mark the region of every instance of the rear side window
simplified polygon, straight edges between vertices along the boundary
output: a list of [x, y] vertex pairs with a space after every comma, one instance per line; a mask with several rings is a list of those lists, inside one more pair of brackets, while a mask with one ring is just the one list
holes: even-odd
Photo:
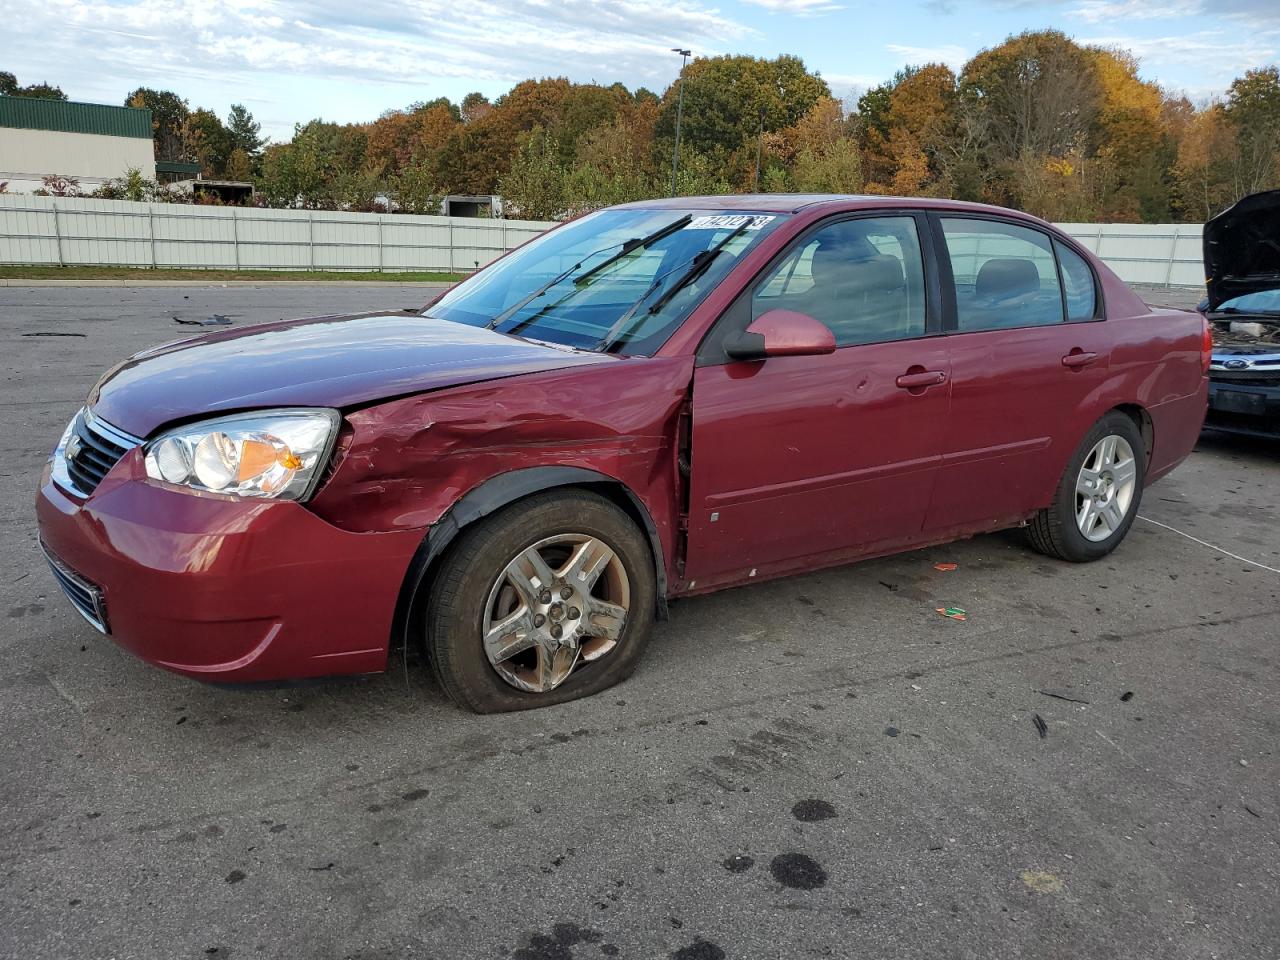
[[1096, 317], [1097, 295], [1092, 271], [1084, 259], [1069, 248], [1056, 241], [1053, 245], [1059, 261], [1064, 289], [1067, 317], [1071, 321], [1082, 321], [1091, 320]]
[[962, 218], [941, 218], [942, 225], [955, 285], [958, 328], [961, 332], [1056, 324], [1064, 320], [1062, 292], [1052, 245], [1048, 237], [1037, 231], [1006, 223]]

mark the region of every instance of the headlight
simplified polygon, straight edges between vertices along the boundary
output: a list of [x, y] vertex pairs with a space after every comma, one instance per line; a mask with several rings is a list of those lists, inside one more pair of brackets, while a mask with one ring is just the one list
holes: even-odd
[[145, 448], [145, 469], [151, 479], [198, 490], [249, 498], [306, 499], [313, 491], [328, 461], [340, 420], [338, 412], [326, 409], [289, 410], [285, 409], [237, 415], [199, 422], [169, 431], [148, 442]]

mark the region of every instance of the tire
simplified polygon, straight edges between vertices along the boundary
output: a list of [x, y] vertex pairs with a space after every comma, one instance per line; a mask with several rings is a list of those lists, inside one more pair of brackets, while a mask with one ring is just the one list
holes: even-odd
[[[454, 702], [479, 714], [536, 708], [593, 695], [622, 681], [634, 671], [650, 635], [654, 617], [656, 585], [654, 559], [646, 537], [626, 513], [602, 497], [584, 490], [560, 489], [527, 497], [467, 527], [449, 550], [429, 591], [426, 618], [428, 656], [441, 686]], [[584, 568], [579, 572], [571, 566], [576, 557]]]
[[[1114, 410], [1101, 418], [1086, 435], [1072, 457], [1058, 485], [1052, 504], [1039, 512], [1026, 528], [1030, 544], [1037, 551], [1052, 557], [1073, 562], [1087, 562], [1106, 556], [1123, 540], [1138, 513], [1145, 478], [1146, 448], [1141, 432], [1132, 419]], [[1081, 473], [1087, 463], [1091, 471], [1100, 464], [1097, 458], [1100, 445], [1107, 441], [1113, 442], [1113, 453], [1118, 452], [1111, 469], [1103, 465], [1100, 481]], [[1096, 499], [1078, 489], [1078, 485], [1103, 482]], [[1092, 522], [1086, 510], [1090, 503], [1100, 504], [1100, 515]], [[1122, 495], [1123, 481], [1133, 483], [1128, 497]], [[1125, 448], [1132, 459], [1132, 472], [1125, 468]], [[1117, 511], [1122, 519], [1116, 520]]]

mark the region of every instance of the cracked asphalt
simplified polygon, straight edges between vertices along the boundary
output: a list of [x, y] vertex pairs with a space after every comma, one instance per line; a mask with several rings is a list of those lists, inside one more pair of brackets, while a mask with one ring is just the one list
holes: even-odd
[[[85, 626], [58, 592], [37, 551], [32, 497], [50, 446], [102, 369], [130, 351], [196, 331], [172, 321], [226, 313], [239, 325], [291, 315], [410, 305], [426, 299], [420, 288], [288, 284], [259, 287], [0, 289], [0, 422], [7, 452], [0, 480], [0, 958], [289, 958], [585, 960], [589, 958], [1275, 958], [1280, 940], [1280, 727], [1279, 576], [1140, 520], [1115, 554], [1093, 565], [1059, 564], [1028, 551], [1014, 531], [673, 604], [635, 678], [593, 699], [521, 715], [478, 717], [455, 710], [414, 662], [377, 677], [251, 692], [200, 685], [139, 663]], [[1207, 437], [1179, 471], [1146, 492], [1142, 515], [1270, 567], [1280, 567], [1280, 444]], [[964, 623], [937, 615], [947, 605], [968, 610]]]

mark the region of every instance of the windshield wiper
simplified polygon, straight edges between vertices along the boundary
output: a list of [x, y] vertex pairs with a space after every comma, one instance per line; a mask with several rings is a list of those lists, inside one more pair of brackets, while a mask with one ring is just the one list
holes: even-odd
[[[543, 295], [550, 289], [574, 274], [589, 260], [613, 248], [615, 243], [588, 253], [575, 264], [542, 285], [512, 306], [502, 312], [486, 325], [488, 329], [493, 329], [513, 316], [534, 300]], [[577, 278], [576, 283], [581, 283], [609, 265], [636, 249], [644, 248], [687, 225], [692, 219], [692, 215], [687, 214], [676, 221], [645, 237], [631, 239], [624, 242], [621, 251]]]
[[[647, 314], [652, 315], [661, 311], [678, 292], [694, 282], [704, 274], [721, 251], [731, 242], [746, 231], [753, 221], [749, 220], [731, 232], [714, 246], [695, 255], [692, 259], [688, 270], [679, 278], [649, 307]], [[619, 340], [622, 332], [651, 294], [660, 286], [663, 281], [680, 267], [683, 263], [655, 278], [638, 300], [610, 328], [597, 344], [596, 351], [607, 352]]]
[[658, 241], [688, 225], [692, 220], [692, 214], [687, 214], [677, 220], [643, 238], [634, 238], [626, 241], [617, 253], [575, 278], [574, 283], [580, 286], [588, 280], [621, 259], [638, 249], [645, 249]]

